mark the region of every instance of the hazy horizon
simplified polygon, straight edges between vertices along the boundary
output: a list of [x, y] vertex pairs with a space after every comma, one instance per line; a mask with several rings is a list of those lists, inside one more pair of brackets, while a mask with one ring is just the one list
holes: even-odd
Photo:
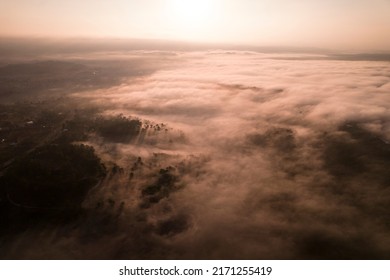
[[133, 38], [180, 41], [206, 44], [225, 44], [259, 46], [274, 46], [300, 48], [320, 48], [356, 52], [386, 52], [390, 50], [390, 20], [388, 16], [390, 9], [390, 0], [356, 1], [349, 0], [331, 1], [312, 1], [306, 0], [295, 2], [284, 0], [271, 1], [205, 0], [151, 0], [139, 2], [118, 0], [108, 2], [100, 1], [74, 1], [17, 0], [15, 1], [0, 1], [0, 36], [22, 36], [65, 38], [83, 37], [112, 39], [117, 38]]

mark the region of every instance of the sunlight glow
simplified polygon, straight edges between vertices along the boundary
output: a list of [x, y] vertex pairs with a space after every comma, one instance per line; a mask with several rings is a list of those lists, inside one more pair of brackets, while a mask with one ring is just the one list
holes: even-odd
[[216, 12], [216, 8], [213, 1], [207, 0], [171, 0], [171, 3], [169, 9], [175, 23], [181, 25], [185, 27], [195, 28], [205, 26], [213, 22]]

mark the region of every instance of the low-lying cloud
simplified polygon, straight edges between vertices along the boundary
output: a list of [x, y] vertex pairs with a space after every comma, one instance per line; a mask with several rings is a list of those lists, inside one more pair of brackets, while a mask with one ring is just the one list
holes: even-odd
[[9, 257], [19, 256], [16, 252], [24, 247], [22, 257], [55, 258], [59, 256], [65, 258], [236, 259], [381, 259], [390, 257], [390, 227], [389, 223], [390, 181], [388, 170], [390, 163], [390, 63], [381, 61], [356, 61], [300, 59], [283, 59], [284, 55], [271, 55], [237, 51], [232, 53], [222, 52], [177, 53], [175, 57], [181, 62], [174, 67], [164, 68], [113, 87], [74, 93], [71, 98], [103, 108], [105, 116], [121, 114], [163, 125], [160, 129], [148, 127], [143, 139], [126, 143], [117, 143], [99, 138], [92, 138], [87, 141], [107, 163], [121, 168], [107, 177], [98, 188], [91, 191], [83, 207], [94, 210], [86, 215], [74, 229], [56, 229], [50, 241], [46, 240], [40, 246], [41, 254], [36, 254], [37, 246], [27, 241], [50, 233], [25, 232], [15, 244], [9, 245]]

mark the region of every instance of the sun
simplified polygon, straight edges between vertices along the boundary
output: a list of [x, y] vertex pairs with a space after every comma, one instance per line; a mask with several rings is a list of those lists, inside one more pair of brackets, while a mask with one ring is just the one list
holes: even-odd
[[211, 23], [215, 14], [216, 10], [214, 4], [213, 6], [213, 1], [207, 0], [170, 0], [170, 6], [171, 14], [176, 23], [183, 25], [187, 27], [196, 27], [205, 26]]

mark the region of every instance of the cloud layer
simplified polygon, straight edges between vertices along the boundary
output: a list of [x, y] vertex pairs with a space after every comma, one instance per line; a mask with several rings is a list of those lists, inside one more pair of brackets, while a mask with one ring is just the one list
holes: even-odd
[[[147, 129], [145, 136], [131, 143], [112, 143], [94, 137], [89, 140], [105, 161], [117, 164], [122, 171], [112, 173], [99, 188], [91, 192], [83, 207], [99, 212], [86, 217], [68, 239], [57, 228], [52, 241], [42, 245], [45, 258], [64, 254], [63, 258], [109, 258], [238, 259], [374, 259], [389, 258], [390, 244], [389, 206], [390, 202], [390, 177], [387, 170], [390, 165], [390, 66], [388, 62], [370, 61], [313, 60], [309, 59], [285, 60], [286, 56], [234, 51], [203, 52], [176, 53], [178, 63], [150, 74], [132, 79], [118, 86], [73, 94], [72, 98], [104, 108], [104, 115], [122, 114], [149, 121], [153, 124], [164, 124], [164, 129]], [[26, 257], [34, 256], [35, 246], [25, 244], [32, 236], [22, 237], [15, 249], [25, 246]], [[76, 248], [70, 253], [62, 253], [65, 247]]]

